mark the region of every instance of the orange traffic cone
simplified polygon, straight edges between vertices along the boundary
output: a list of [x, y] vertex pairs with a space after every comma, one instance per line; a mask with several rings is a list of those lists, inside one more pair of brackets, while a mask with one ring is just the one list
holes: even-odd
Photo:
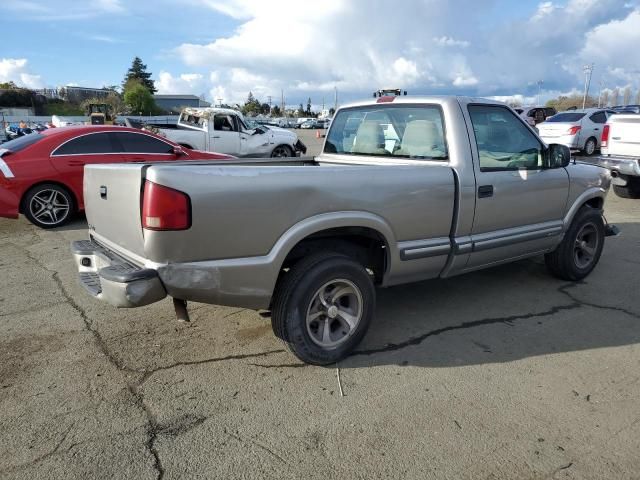
[[316, 130], [316, 138], [319, 139], [321, 138], [320, 131], [318, 130]]

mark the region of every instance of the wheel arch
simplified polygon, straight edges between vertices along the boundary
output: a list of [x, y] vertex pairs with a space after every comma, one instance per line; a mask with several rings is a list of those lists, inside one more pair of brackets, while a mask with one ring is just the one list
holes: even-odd
[[595, 187], [583, 192], [573, 203], [569, 209], [563, 220], [564, 230], [568, 229], [578, 211], [584, 206], [588, 206], [595, 209], [602, 210], [606, 193], [605, 189], [599, 187]]

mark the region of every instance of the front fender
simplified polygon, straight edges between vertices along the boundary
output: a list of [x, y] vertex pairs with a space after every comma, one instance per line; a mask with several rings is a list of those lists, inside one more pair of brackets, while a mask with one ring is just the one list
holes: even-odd
[[587, 190], [577, 197], [569, 207], [567, 212], [563, 220], [563, 226], [565, 231], [569, 228], [575, 216], [581, 207], [591, 200], [596, 199], [602, 199], [603, 203], [606, 196], [607, 190], [601, 187], [594, 187]]

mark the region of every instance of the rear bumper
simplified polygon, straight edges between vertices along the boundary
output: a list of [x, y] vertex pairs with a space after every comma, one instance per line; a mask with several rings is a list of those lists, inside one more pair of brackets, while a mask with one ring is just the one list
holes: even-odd
[[636, 176], [640, 177], [640, 159], [631, 157], [600, 156], [590, 161], [599, 166], [609, 169], [612, 173], [613, 179], [613, 183], [617, 185], [616, 180], [621, 175], [632, 176]]
[[71, 251], [78, 269], [80, 283], [90, 295], [117, 307], [124, 308], [131, 308], [147, 305], [163, 299], [167, 294], [156, 270], [138, 267], [92, 241], [88, 240], [71, 242]]

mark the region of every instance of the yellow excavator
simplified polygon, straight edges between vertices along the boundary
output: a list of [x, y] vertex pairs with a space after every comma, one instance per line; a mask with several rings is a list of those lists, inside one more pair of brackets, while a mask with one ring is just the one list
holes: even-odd
[[89, 117], [90, 123], [92, 125], [103, 125], [107, 124], [112, 125], [113, 123], [113, 117], [110, 106], [106, 104], [89, 104], [87, 107], [86, 112]]

